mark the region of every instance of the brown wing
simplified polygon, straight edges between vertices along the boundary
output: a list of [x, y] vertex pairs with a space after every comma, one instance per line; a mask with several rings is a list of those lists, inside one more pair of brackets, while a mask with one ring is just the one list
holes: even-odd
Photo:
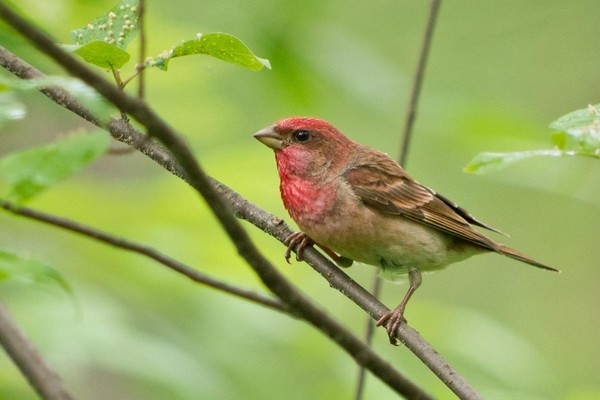
[[493, 241], [471, 227], [470, 223], [489, 229], [493, 229], [478, 221], [467, 212], [447, 199], [413, 180], [394, 160], [382, 153], [370, 152], [362, 156], [360, 163], [345, 171], [344, 176], [354, 191], [366, 205], [386, 214], [403, 216], [412, 220], [419, 222], [493, 251], [499, 251], [498, 245]]

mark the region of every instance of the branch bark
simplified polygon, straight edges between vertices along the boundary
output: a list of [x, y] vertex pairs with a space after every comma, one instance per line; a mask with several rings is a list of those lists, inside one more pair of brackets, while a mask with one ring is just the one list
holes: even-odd
[[[411, 398], [428, 397], [420, 390], [406, 394], [406, 388], [400, 389], [402, 379], [395, 374], [390, 375], [389, 366], [361, 342], [336, 322], [327, 317], [276, 271], [258, 252], [239, 225], [221, 205], [222, 198], [236, 216], [248, 220], [267, 233], [282, 241], [292, 232], [280, 219], [260, 209], [223, 184], [205, 175], [196, 163], [188, 149], [178, 136], [143, 103], [118, 91], [110, 84], [54, 45], [53, 41], [26, 22], [0, 2], [0, 16], [33, 42], [39, 49], [52, 57], [72, 74], [85, 81], [124, 111], [129, 113], [147, 128], [149, 133], [160, 139], [169, 151], [149, 140], [142, 134], [123, 121], [113, 120], [106, 127], [115, 138], [133, 146], [176, 175], [186, 180], [203, 195], [238, 248], [238, 252], [246, 259], [267, 286], [300, 316], [329, 336], [354, 357], [359, 363], [364, 365], [386, 383]], [[481, 398], [462, 377], [456, 373], [414, 329], [404, 324], [398, 332], [398, 339], [404, 343], [460, 397], [466, 399]], [[315, 250], [308, 248], [304, 254], [309, 264], [329, 281], [332, 286], [341, 291], [373, 317], [378, 318], [389, 310], [381, 303]], [[0, 62], [12, 71], [25, 79], [41, 74], [19, 63]], [[5, 58], [7, 50], [1, 50], [0, 57]], [[48, 92], [54, 89], [46, 88], [46, 94], [53, 98]], [[92, 116], [88, 120], [98, 124]], [[83, 118], [90, 113], [83, 111]], [[71, 109], [64, 100], [63, 105]]]
[[4, 305], [0, 302], [0, 343], [7, 353], [42, 399], [49, 400], [74, 400], [74, 398], [67, 390], [64, 386], [60, 378], [48, 365], [37, 350], [18, 325]]

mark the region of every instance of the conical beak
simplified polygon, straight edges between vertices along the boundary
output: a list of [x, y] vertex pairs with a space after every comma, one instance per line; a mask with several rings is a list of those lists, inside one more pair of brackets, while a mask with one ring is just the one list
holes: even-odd
[[280, 150], [283, 146], [283, 137], [276, 131], [274, 126], [270, 126], [256, 132], [253, 136], [265, 145], [275, 150]]

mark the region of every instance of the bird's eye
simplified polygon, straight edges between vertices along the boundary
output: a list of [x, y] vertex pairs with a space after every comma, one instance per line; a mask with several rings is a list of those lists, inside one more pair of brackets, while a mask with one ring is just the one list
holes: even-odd
[[308, 140], [310, 136], [309, 132], [304, 130], [299, 130], [294, 133], [294, 138], [299, 142], [304, 142]]

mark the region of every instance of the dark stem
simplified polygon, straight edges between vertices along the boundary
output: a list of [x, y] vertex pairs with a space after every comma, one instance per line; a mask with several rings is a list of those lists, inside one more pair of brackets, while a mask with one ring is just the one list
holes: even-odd
[[441, 0], [432, 0], [431, 3], [428, 21], [424, 36], [417, 68], [414, 77], [413, 86], [404, 128], [402, 142], [400, 148], [399, 162], [402, 166], [406, 165], [414, 123], [416, 116], [418, 103], [419, 99], [426, 66], [438, 13], [441, 4]]
[[35, 347], [18, 325], [4, 305], [0, 302], [0, 343], [7, 353], [41, 398], [45, 400], [74, 400], [74, 398], [67, 390], [64, 386], [59, 376], [51, 369]]
[[172, 270], [196, 282], [250, 301], [284, 313], [289, 313], [289, 308], [279, 300], [259, 293], [224, 282], [196, 270], [148, 246], [115, 236], [68, 219], [51, 215], [29, 208], [17, 206], [0, 198], [0, 207], [16, 215], [22, 216], [80, 234], [115, 247], [134, 252], [154, 260]]
[[[146, 42], [145, 19], [145, 13], [146, 9], [145, 0], [138, 0], [138, 13], [139, 35], [140, 40], [139, 51], [139, 65], [144, 65], [144, 61], [146, 57]], [[138, 82], [138, 93], [137, 95], [139, 99], [143, 99], [145, 95], [145, 68], [141, 68], [139, 71]]]

